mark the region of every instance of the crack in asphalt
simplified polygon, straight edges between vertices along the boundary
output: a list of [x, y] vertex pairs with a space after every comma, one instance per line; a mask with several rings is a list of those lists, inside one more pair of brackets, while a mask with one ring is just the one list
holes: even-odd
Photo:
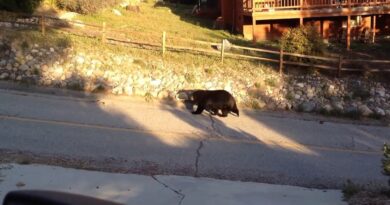
[[157, 182], [162, 185], [166, 188], [167, 188], [172, 191], [176, 194], [180, 196], [180, 199], [178, 205], [181, 205], [185, 197], [185, 194], [181, 193], [181, 191], [175, 189], [166, 184], [159, 180], [157, 178], [155, 175], [150, 176]]
[[209, 115], [210, 118], [212, 131], [214, 132], [217, 137], [223, 136], [219, 129], [218, 128], [217, 126], [216, 128], [216, 123], [213, 118], [212, 115]]
[[199, 145], [196, 151], [195, 167], [195, 171], [194, 176], [197, 177], [198, 177], [199, 167], [199, 162], [201, 154], [200, 152], [203, 146], [203, 141], [201, 141], [200, 140]]

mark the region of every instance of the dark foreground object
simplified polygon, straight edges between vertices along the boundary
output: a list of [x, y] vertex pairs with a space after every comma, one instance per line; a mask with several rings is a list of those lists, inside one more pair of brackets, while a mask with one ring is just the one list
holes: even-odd
[[[239, 116], [239, 111], [237, 107], [236, 102], [233, 96], [228, 92], [224, 90], [197, 90], [192, 93], [192, 101], [195, 106], [196, 103], [197, 107], [197, 110], [191, 113], [194, 114], [200, 114], [205, 110], [209, 111], [211, 115], [218, 115], [223, 117], [227, 117], [228, 113], [232, 112]], [[219, 110], [221, 110], [222, 114], [219, 114]]]
[[8, 193], [4, 198], [3, 205], [121, 205], [121, 204], [103, 200], [85, 196], [67, 193], [50, 191], [23, 190], [21, 191], [13, 191]]

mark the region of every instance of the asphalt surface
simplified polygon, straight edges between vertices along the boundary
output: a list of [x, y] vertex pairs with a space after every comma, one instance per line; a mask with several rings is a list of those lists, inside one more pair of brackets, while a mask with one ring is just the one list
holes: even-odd
[[0, 89], [0, 156], [0, 160], [34, 156], [33, 162], [53, 164], [50, 158], [56, 158], [58, 166], [62, 163], [66, 166], [84, 168], [117, 172], [129, 172], [147, 174], [173, 174], [294, 185], [321, 188], [340, 188], [347, 179], [360, 184], [386, 185], [386, 177], [381, 174], [381, 150], [383, 143], [390, 141], [390, 127], [321, 121], [315, 119], [305, 120], [289, 117], [276, 116], [254, 111], [242, 110], [239, 118], [231, 115], [227, 118], [213, 117], [206, 114], [194, 116], [185, 107], [159, 103], [147, 103], [142, 99], [124, 97], [89, 95], [63, 93], [23, 91]]

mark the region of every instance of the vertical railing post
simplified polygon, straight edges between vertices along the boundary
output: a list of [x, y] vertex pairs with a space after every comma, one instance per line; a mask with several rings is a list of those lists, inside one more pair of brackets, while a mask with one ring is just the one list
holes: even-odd
[[339, 78], [341, 75], [342, 66], [343, 62], [343, 57], [341, 54], [339, 57], [338, 69], [337, 72], [337, 77]]
[[106, 43], [106, 22], [103, 22], [102, 25], [102, 34], [101, 39], [102, 43]]
[[222, 40], [221, 45], [221, 62], [224, 63], [224, 58], [225, 44], [225, 40]]
[[162, 34], [162, 56], [164, 57], [166, 50], [166, 34], [165, 30]]
[[376, 28], [376, 15], [373, 15], [372, 18], [372, 37], [371, 42], [374, 43], [375, 43]]
[[283, 48], [280, 49], [280, 53], [279, 68], [279, 73], [282, 77], [283, 73], [283, 59], [284, 53]]
[[[351, 17], [349, 14], [347, 17], [347, 25], [346, 40], [347, 50], [350, 50], [351, 40]], [[347, 0], [349, 1], [351, 0]]]
[[45, 24], [46, 24], [45, 21], [45, 17], [43, 14], [41, 17], [41, 31], [42, 35], [45, 35], [46, 31]]

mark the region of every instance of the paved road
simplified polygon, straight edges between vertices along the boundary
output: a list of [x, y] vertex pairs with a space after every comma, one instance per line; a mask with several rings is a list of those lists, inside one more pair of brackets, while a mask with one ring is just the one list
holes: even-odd
[[390, 127], [360, 125], [344, 123], [322, 122], [315, 120], [305, 120], [277, 117], [262, 113], [244, 110], [239, 118], [232, 116], [227, 118], [211, 117], [207, 114], [195, 116], [182, 106], [154, 103], [146, 103], [141, 99], [107, 96], [71, 97], [0, 89], [0, 151], [3, 161], [25, 157], [33, 162], [44, 163], [113, 171], [153, 174], [167, 174], [190, 175], [238, 180], [242, 180], [325, 188], [339, 188], [348, 179], [361, 183], [385, 184], [386, 179], [380, 172], [381, 148], [384, 142], [390, 142]]

